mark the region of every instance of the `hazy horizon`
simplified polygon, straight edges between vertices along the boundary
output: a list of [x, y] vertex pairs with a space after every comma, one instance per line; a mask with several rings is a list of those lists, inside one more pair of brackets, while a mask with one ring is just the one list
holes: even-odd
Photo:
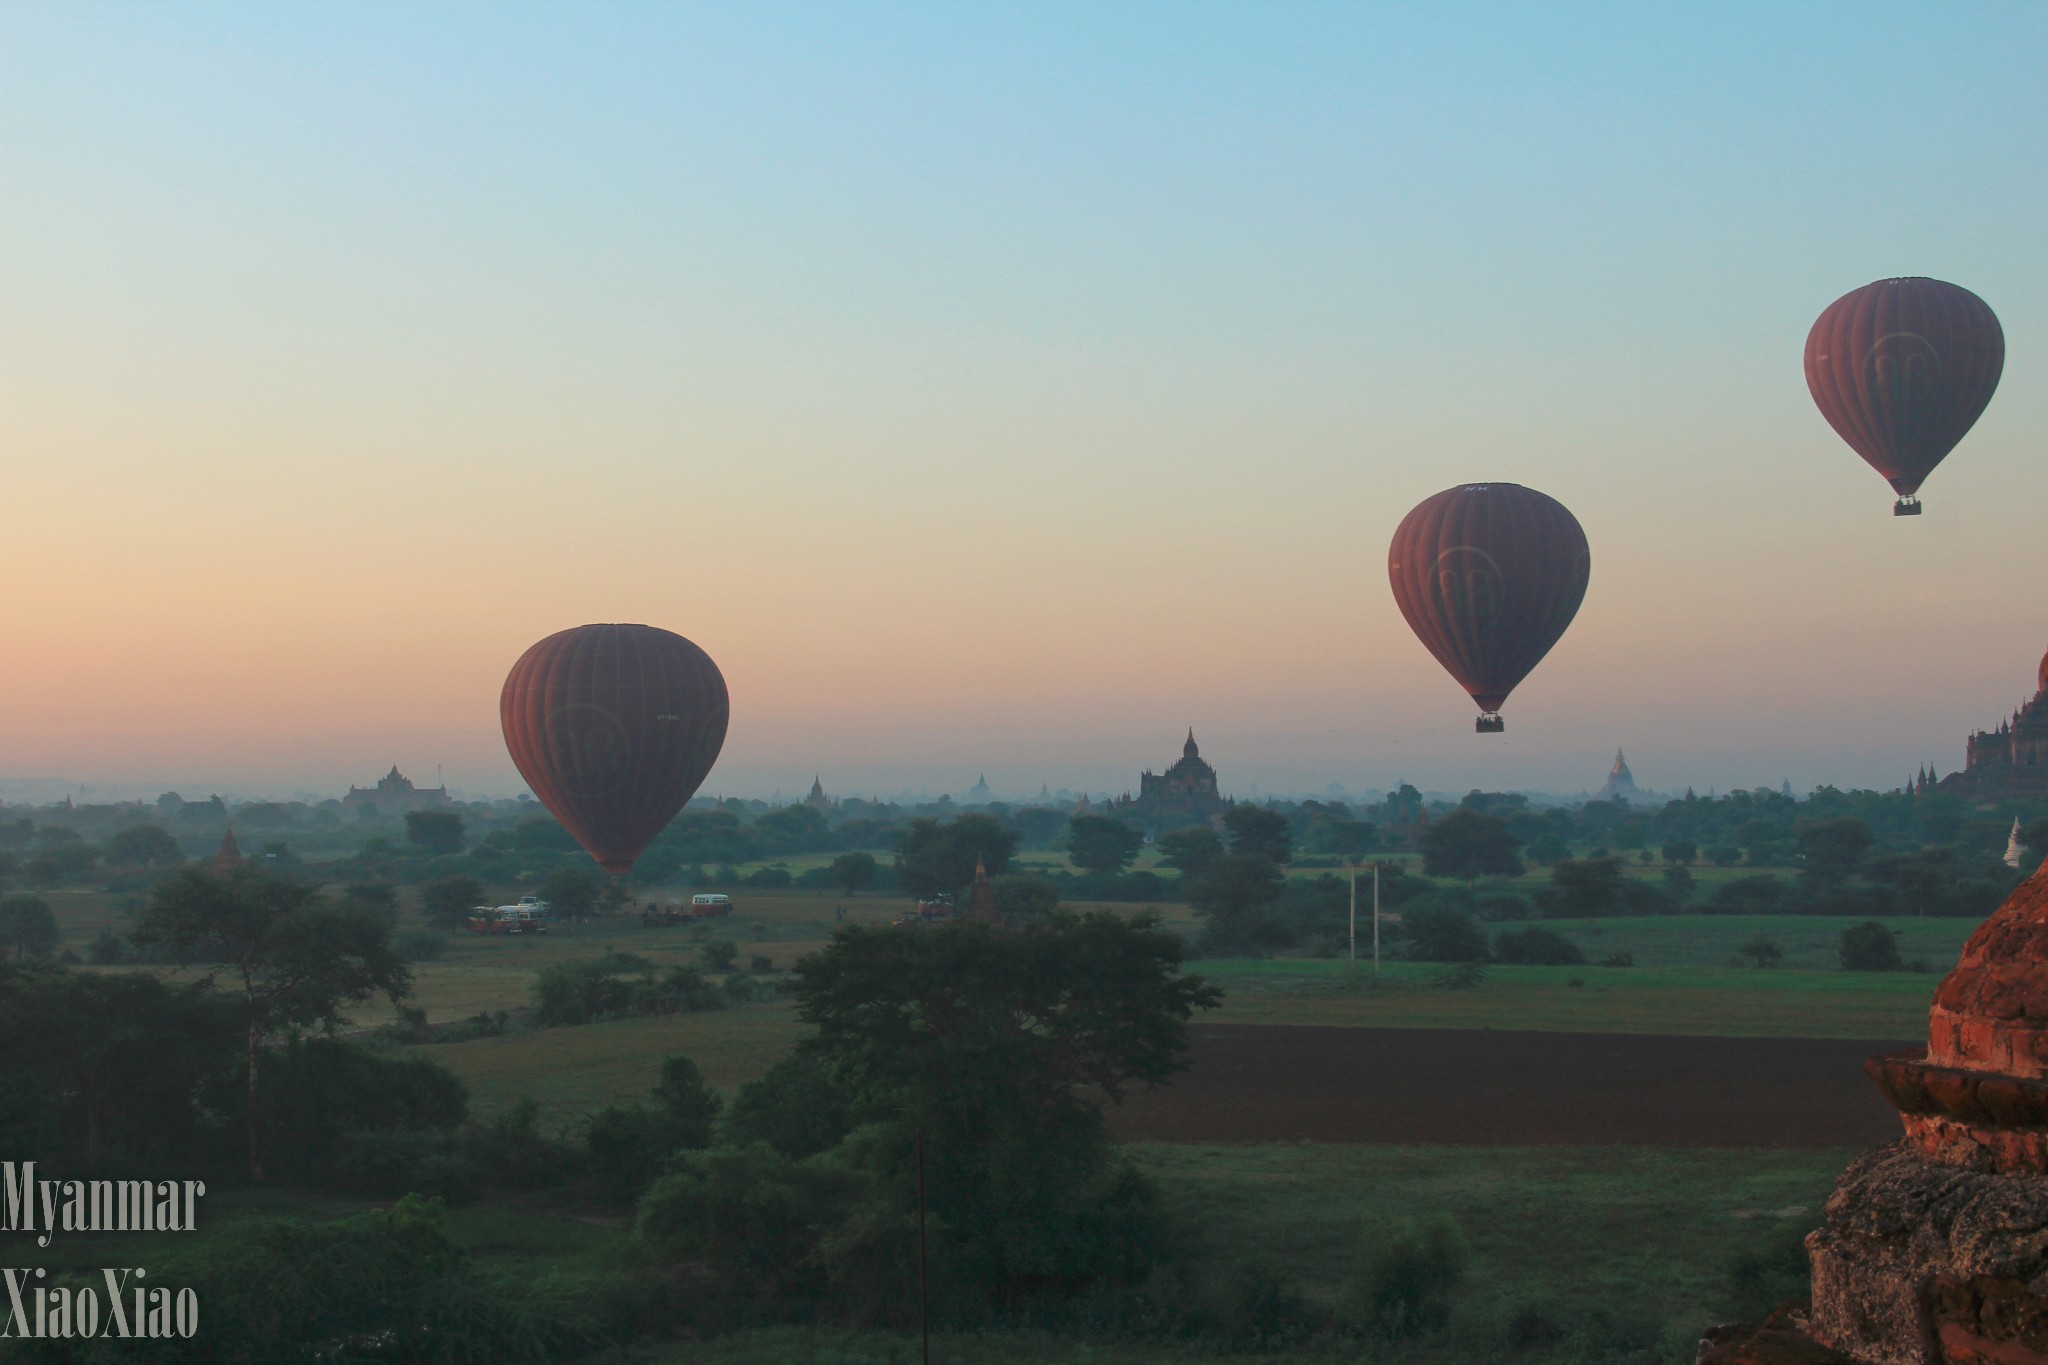
[[[0, 134], [17, 211], [0, 219], [0, 396], [13, 479], [0, 519], [10, 583], [0, 773], [289, 791], [371, 782], [391, 765], [471, 791], [518, 790], [495, 720], [505, 670], [534, 639], [585, 621], [647, 621], [702, 644], [730, 682], [733, 727], [704, 792], [893, 789], [1124, 789], [1172, 761], [1190, 722], [1229, 788], [1594, 789], [1621, 745], [1645, 787], [1896, 787], [1922, 763], [1960, 769], [1964, 739], [2029, 695], [2047, 633], [2040, 435], [2048, 426], [2046, 9], [1877, 5], [1666, 8], [1200, 6], [480, 9], [18, 6], [0, 16]], [[1422, 496], [1477, 478], [1528, 483], [1572, 507], [1592, 543], [1591, 586], [1574, 628], [1506, 705], [1506, 735], [1474, 736], [1471, 704], [1408, 633], [1386, 590], [1387, 537]], [[1933, 274], [1978, 292], [2001, 317], [2009, 350], [2001, 390], [1908, 520], [1812, 407], [1799, 360], [1808, 325], [1839, 294], [1889, 274]]]

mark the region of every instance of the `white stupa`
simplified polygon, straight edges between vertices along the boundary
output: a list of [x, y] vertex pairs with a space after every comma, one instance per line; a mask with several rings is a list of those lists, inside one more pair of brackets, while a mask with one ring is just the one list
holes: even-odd
[[2004, 857], [2005, 864], [2016, 869], [2021, 867], [2025, 847], [2020, 837], [2020, 820], [2015, 817]]

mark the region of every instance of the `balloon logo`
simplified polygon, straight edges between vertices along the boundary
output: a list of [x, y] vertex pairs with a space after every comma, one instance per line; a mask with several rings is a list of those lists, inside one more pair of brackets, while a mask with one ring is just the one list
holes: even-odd
[[1497, 625], [1503, 598], [1502, 579], [1498, 563], [1484, 551], [1472, 546], [1457, 546], [1439, 553], [1437, 567], [1440, 593], [1448, 611], [1470, 627], [1486, 629]]
[[1423, 501], [1404, 518], [1389, 548], [1389, 578], [1396, 602], [1414, 633], [1481, 708], [1476, 728], [1486, 734], [1504, 729], [1498, 707], [1564, 633], [1582, 601], [1589, 579], [1590, 554], [1582, 529], [1567, 508], [1542, 493], [1515, 484], [1493, 483], [1452, 488]]
[[707, 653], [679, 634], [643, 625], [603, 624], [566, 629], [535, 644], [513, 665], [501, 693], [501, 719], [508, 752], [535, 795], [600, 866], [622, 875], [692, 796], [714, 765], [729, 724], [729, 698], [722, 675]]
[[585, 703], [573, 703], [556, 708], [548, 717], [546, 733], [549, 751], [554, 757], [564, 791], [580, 796], [601, 796], [615, 791], [624, 783], [631, 763], [625, 726], [605, 708]]
[[1875, 281], [1831, 303], [1811, 327], [1805, 350], [1805, 374], [1814, 402], [1837, 435], [1889, 481], [1898, 496], [1894, 515], [1917, 515], [1922, 510], [1916, 494], [1923, 481], [1967, 433], [1989, 404], [2002, 372], [2005, 340], [1993, 310], [1969, 290], [1938, 280], [1914, 277]]

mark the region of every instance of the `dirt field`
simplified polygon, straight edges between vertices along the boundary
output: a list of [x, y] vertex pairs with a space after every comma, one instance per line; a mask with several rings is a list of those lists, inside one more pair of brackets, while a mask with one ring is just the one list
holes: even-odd
[[1113, 1131], [1127, 1139], [1174, 1142], [1291, 1142], [1507, 1145], [1610, 1144], [1675, 1147], [1821, 1148], [1871, 1145], [1899, 1136], [1899, 1120], [1861, 1070], [1864, 1056], [1915, 1045], [1822, 1039], [1691, 1037], [1585, 1033], [1214, 1025], [1195, 1027], [1192, 1067], [1161, 1092], [1134, 1094], [1109, 1114]]

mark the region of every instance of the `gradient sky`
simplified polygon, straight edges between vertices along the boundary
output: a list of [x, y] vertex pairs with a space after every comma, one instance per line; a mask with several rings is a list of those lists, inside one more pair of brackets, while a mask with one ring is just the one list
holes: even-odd
[[[243, 790], [340, 788], [397, 764], [478, 792], [518, 788], [496, 730], [499, 683], [531, 640], [585, 620], [648, 621], [689, 635], [719, 660], [735, 697], [728, 748], [706, 791], [958, 789], [1123, 788], [1174, 757], [1189, 722], [1235, 792], [1388, 784], [1576, 790], [1599, 782], [1618, 743], [1646, 785], [1896, 785], [1923, 759], [1959, 768], [1963, 737], [2027, 695], [2047, 634], [2048, 6], [1902, 4], [1610, 5], [9, 5], [0, 11], [1, 774]], [[1505, 736], [1474, 736], [1471, 705], [1408, 633], [1386, 589], [1385, 543], [1410, 505], [1449, 484], [1490, 478], [1535, 485], [1573, 508], [1593, 544], [1592, 585], [1575, 627], [1509, 702]], [[2006, 327], [2006, 376], [1985, 418], [1925, 487], [1926, 516], [1894, 521], [1885, 484], [1827, 429], [1805, 392], [1799, 354], [1810, 321], [1841, 292], [1888, 274], [1938, 275], [1983, 295]]]

